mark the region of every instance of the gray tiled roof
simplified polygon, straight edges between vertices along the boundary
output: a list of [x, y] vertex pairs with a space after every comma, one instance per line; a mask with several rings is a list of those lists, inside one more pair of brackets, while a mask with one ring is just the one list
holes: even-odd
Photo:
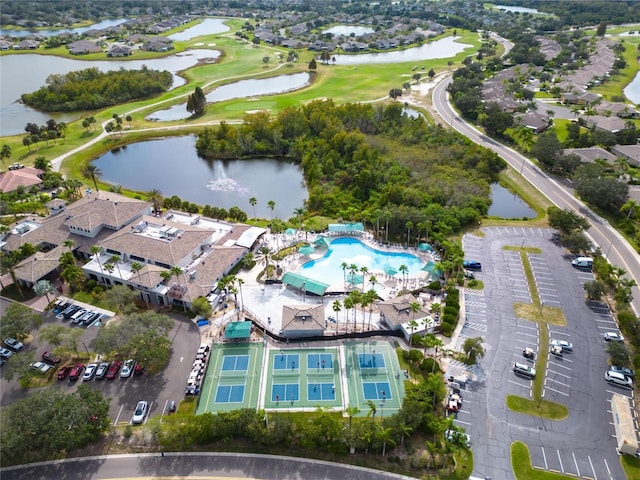
[[68, 249], [60, 246], [45, 252], [37, 252], [33, 255], [21, 261], [13, 268], [17, 279], [25, 281], [34, 284], [41, 278], [58, 268], [60, 256]]
[[287, 305], [283, 306], [282, 321], [282, 331], [288, 331], [315, 330], [324, 330], [325, 326], [324, 309], [321, 305], [304, 305]]
[[[407, 294], [389, 300], [378, 303], [378, 307], [380, 312], [384, 317], [387, 324], [391, 326], [398, 326], [411, 320], [414, 318], [414, 314], [411, 310], [410, 305], [411, 303], [416, 302], [422, 304], [411, 294]], [[420, 309], [415, 314], [416, 319], [427, 317], [429, 313]]]

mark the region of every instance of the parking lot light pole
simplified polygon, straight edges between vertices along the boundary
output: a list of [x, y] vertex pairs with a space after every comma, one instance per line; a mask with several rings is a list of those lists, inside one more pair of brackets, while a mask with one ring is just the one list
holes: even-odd
[[541, 394], [538, 404], [538, 411], [540, 408], [540, 406], [545, 394], [543, 390], [543, 392]]

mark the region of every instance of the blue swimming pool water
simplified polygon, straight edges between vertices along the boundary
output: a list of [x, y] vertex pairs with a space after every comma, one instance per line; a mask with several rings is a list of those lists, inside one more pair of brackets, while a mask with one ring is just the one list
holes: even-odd
[[[390, 252], [377, 250], [366, 245], [357, 239], [346, 237], [340, 237], [332, 240], [327, 252], [323, 257], [304, 263], [298, 273], [314, 280], [331, 285], [344, 284], [344, 273], [341, 266], [344, 262], [348, 265], [355, 264], [360, 268], [366, 266], [369, 271], [364, 280], [366, 289], [370, 287], [368, 280], [371, 275], [376, 275], [378, 282], [382, 282], [381, 274], [387, 266], [391, 266], [397, 270], [402, 265], [407, 265], [410, 277], [418, 275], [425, 263], [415, 255], [401, 252]], [[394, 277], [401, 279], [403, 274], [397, 273]]]

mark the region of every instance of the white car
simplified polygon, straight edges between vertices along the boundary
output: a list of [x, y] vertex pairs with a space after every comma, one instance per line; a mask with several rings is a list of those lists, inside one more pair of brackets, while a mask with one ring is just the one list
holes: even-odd
[[88, 381], [92, 380], [94, 376], [99, 365], [98, 363], [91, 363], [87, 365], [87, 366], [82, 377], [82, 381]]
[[16, 352], [22, 350], [24, 347], [23, 343], [13, 338], [8, 338], [4, 340], [4, 342], [5, 346], [10, 349]]
[[571, 343], [564, 340], [551, 339], [550, 344], [553, 347], [559, 347], [565, 352], [572, 352], [573, 348]]
[[605, 372], [605, 380], [610, 383], [616, 385], [623, 387], [629, 388], [629, 389], [633, 388], [633, 382], [631, 378], [625, 375], [618, 372], [610, 371]]
[[536, 375], [536, 369], [526, 364], [524, 364], [516, 362], [517, 363], [514, 363], [513, 369], [514, 373], [528, 377], [532, 379], [534, 379]]
[[606, 332], [605, 334], [604, 332], [604, 337], [605, 341], [616, 342], [623, 342], [624, 338], [620, 333], [616, 332]]
[[132, 419], [132, 424], [139, 424], [143, 422], [147, 413], [148, 407], [148, 403], [145, 401], [139, 401], [134, 412]]
[[131, 376], [134, 370], [135, 366], [135, 360], [131, 359], [124, 361], [120, 375], [121, 378], [127, 378]]
[[52, 366], [47, 364], [47, 363], [39, 361], [40, 362], [35, 362], [30, 364], [31, 368], [38, 371], [43, 374], [45, 374], [52, 369]]

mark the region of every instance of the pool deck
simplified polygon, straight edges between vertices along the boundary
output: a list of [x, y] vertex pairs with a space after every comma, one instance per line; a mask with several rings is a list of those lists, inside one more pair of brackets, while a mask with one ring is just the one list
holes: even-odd
[[[341, 303], [346, 297], [343, 283], [331, 285], [324, 297], [308, 295], [282, 284], [262, 284], [257, 281], [258, 274], [264, 269], [263, 265], [256, 265], [251, 271], [242, 270], [236, 275], [244, 281], [242, 288], [242, 300], [244, 308], [272, 331], [279, 332], [281, 328], [283, 306], [295, 304], [323, 305], [326, 319], [336, 319], [327, 323], [326, 334], [331, 335], [353, 330], [353, 320], [350, 315], [349, 323], [346, 319], [346, 312], [343, 310], [337, 313], [333, 309], [333, 303], [338, 299]], [[375, 270], [368, 273], [377, 277], [376, 290], [384, 300], [396, 297], [402, 286], [402, 280], [399, 275], [391, 276]], [[432, 255], [415, 248], [405, 248], [401, 246], [383, 246], [373, 241], [371, 234], [363, 233], [363, 236], [342, 235], [334, 237], [356, 238], [372, 248], [384, 251], [413, 254], [425, 262], [435, 259]], [[279, 234], [266, 234], [267, 245], [274, 250], [302, 241], [313, 242], [318, 235], [307, 234], [306, 241], [304, 232], [293, 235]], [[323, 247], [319, 252], [309, 255], [293, 254], [279, 263], [284, 271], [297, 272], [304, 263], [323, 256], [326, 251]], [[363, 323], [367, 329], [376, 330], [381, 329], [378, 309], [374, 305], [370, 326], [368, 310], [366, 322], [358, 321], [358, 327], [363, 328]], [[427, 282], [427, 272], [421, 272], [418, 276], [410, 277], [407, 282], [407, 289], [419, 288]], [[231, 312], [227, 316], [218, 318], [214, 323], [222, 324], [226, 320], [233, 319], [235, 314]], [[362, 310], [358, 310], [358, 317], [363, 314]]]

